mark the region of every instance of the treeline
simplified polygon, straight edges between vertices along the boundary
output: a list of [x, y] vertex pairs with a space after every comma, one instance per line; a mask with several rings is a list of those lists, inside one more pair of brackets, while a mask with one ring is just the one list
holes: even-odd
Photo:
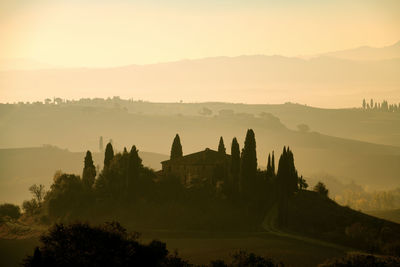
[[395, 104], [389, 104], [388, 101], [384, 100], [381, 102], [380, 103], [371, 99], [368, 101], [365, 99], [363, 99], [362, 108], [364, 110], [370, 110], [388, 112], [400, 112], [400, 102], [399, 104], [393, 103]]
[[[209, 183], [196, 183], [189, 187], [182, 184], [179, 178], [172, 175], [162, 175], [144, 166], [138, 154], [138, 150], [134, 145], [129, 151], [125, 148], [122, 153], [115, 153], [111, 142], [106, 145], [103, 169], [97, 174], [90, 150], [86, 154], [82, 176], [57, 172], [50, 189], [47, 193], [40, 187], [31, 188], [34, 195], [32, 200], [24, 202], [23, 209], [43, 222], [62, 221], [72, 221], [78, 219], [86, 219], [98, 222], [116, 218], [121, 221], [137, 227], [157, 227], [186, 229], [211, 229], [215, 230], [234, 229], [258, 229], [268, 209], [279, 202], [279, 223], [285, 224], [287, 219], [285, 214], [288, 200], [292, 195], [306, 187], [304, 179], [299, 177], [295, 167], [293, 154], [289, 147], [284, 147], [276, 171], [274, 153], [268, 156], [267, 170], [260, 170], [257, 163], [256, 140], [253, 130], [248, 129], [242, 151], [235, 137], [231, 142], [231, 169], [227, 172], [216, 167], [215, 171], [217, 179]], [[178, 134], [171, 148], [171, 158], [183, 156]], [[219, 153], [227, 153], [222, 137], [219, 144]]]

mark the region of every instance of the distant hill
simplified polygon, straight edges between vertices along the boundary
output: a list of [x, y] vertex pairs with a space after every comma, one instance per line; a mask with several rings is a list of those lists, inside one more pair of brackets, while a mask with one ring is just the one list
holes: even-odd
[[[156, 113], [141, 113], [110, 102], [110, 107], [96, 107], [73, 105], [2, 105], [0, 115], [0, 147], [21, 147], [38, 146], [49, 143], [68, 148], [73, 151], [98, 150], [98, 141], [100, 136], [104, 137], [105, 142], [112, 138], [116, 149], [121, 151], [123, 147], [135, 145], [142, 151], [153, 151], [166, 155], [170, 153], [172, 140], [176, 133], [180, 133], [184, 154], [200, 151], [206, 148], [217, 149], [219, 137], [223, 135], [228, 153], [233, 136], [237, 137], [242, 148], [246, 129], [253, 128], [256, 135], [259, 167], [266, 166], [268, 153], [275, 149], [277, 161], [284, 145], [289, 145], [294, 152], [295, 162], [300, 174], [310, 177], [319, 178], [315, 174], [326, 173], [335, 177], [341, 182], [353, 180], [357, 184], [375, 189], [386, 189], [399, 187], [398, 174], [400, 170], [400, 147], [376, 144], [314, 132], [312, 124], [309, 132], [287, 128], [278, 118], [268, 113], [261, 113], [263, 109], [272, 111], [274, 109], [292, 120], [306, 120], [309, 114], [313, 114], [315, 125], [324, 120], [325, 129], [345, 128], [349, 125], [349, 129], [340, 134], [344, 136], [353, 129], [352, 122], [364, 121], [358, 130], [367, 129], [369, 124], [371, 129], [384, 128], [383, 137], [385, 132], [396, 134], [396, 130], [399, 126], [397, 116], [373, 120], [360, 111], [340, 110], [337, 113], [333, 110], [321, 110], [294, 105], [269, 107], [220, 104], [211, 105], [201, 104], [174, 104], [172, 112], [167, 105], [147, 104], [146, 110], [160, 110]], [[213, 115], [207, 116], [192, 113], [201, 111], [204, 106], [213, 110]], [[50, 174], [46, 179], [51, 178], [54, 171], [59, 168], [57, 164], [49, 164]], [[84, 156], [78, 156], [77, 163], [79, 173]], [[229, 107], [237, 107], [236, 111], [228, 111]], [[252, 113], [239, 112], [245, 110]], [[181, 115], [188, 113], [193, 115]]]
[[[49, 146], [40, 147], [9, 149], [0, 149], [0, 202], [11, 202], [19, 204], [24, 200], [31, 198], [28, 189], [32, 184], [45, 184], [47, 190], [52, 182], [52, 177], [57, 170], [62, 170], [63, 172], [81, 175], [83, 167], [83, 163], [85, 152], [72, 152], [55, 147]], [[169, 157], [161, 154], [146, 152], [139, 152], [145, 166], [153, 168], [157, 170], [161, 168], [160, 162], [167, 159]], [[102, 169], [104, 154], [94, 152], [93, 156], [94, 164]]]
[[81, 68], [16, 71], [0, 71], [0, 85], [3, 89], [2, 102], [21, 101], [21, 94], [28, 99], [43, 99], [54, 96], [55, 92], [63, 98], [95, 97], [108, 97], [110, 90], [121, 97], [157, 101], [177, 101], [181, 100], [194, 102], [213, 101], [260, 103], [282, 103], [288, 101], [306, 103], [314, 106], [337, 107], [356, 106], [364, 97], [389, 98], [400, 103], [398, 88], [400, 81], [400, 58], [375, 61], [358, 61], [329, 57], [319, 57], [310, 59], [290, 58], [291, 57], [254, 55], [255, 56], [219, 57], [145, 65], [135, 65], [113, 68]]
[[400, 58], [400, 40], [398, 42], [392, 45], [384, 47], [378, 48], [366, 46], [358, 47], [358, 48], [339, 51], [326, 53], [321, 55], [324, 56], [333, 57], [342, 59], [363, 61], [368, 60], [387, 60], [396, 58]]

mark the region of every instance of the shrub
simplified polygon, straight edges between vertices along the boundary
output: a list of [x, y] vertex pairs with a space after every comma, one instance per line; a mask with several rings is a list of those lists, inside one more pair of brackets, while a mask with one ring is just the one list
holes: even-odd
[[6, 203], [4, 204], [0, 205], [0, 217], [8, 217], [14, 219], [18, 219], [21, 215], [20, 206], [8, 203]]
[[328, 197], [329, 190], [326, 187], [324, 183], [320, 182], [318, 182], [314, 187], [314, 189], [313, 190], [321, 195], [321, 196]]
[[85, 223], [76, 223], [68, 225], [61, 224], [57, 224], [52, 227], [47, 234], [40, 236], [41, 246], [35, 249], [33, 256], [28, 256], [24, 261], [23, 266], [167, 266], [187, 266], [185, 261], [181, 260], [176, 254], [171, 256], [166, 248], [166, 244], [160, 241], [154, 240], [148, 244], [142, 244], [137, 241], [138, 235], [129, 233], [118, 223], [114, 222], [98, 226], [91, 226]]
[[345, 256], [346, 257], [330, 259], [323, 263], [318, 266], [323, 267], [356, 267], [360, 266], [367, 267], [391, 267], [400, 266], [400, 258], [396, 257], [386, 256], [379, 256], [368, 254], [349, 254]]

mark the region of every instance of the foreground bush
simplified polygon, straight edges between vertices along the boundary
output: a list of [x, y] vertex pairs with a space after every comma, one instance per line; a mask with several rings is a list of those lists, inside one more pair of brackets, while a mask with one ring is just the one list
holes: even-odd
[[8, 217], [12, 219], [17, 219], [21, 216], [20, 207], [16, 205], [12, 204], [5, 203], [5, 204], [0, 205], [0, 218]]
[[232, 255], [232, 259], [230, 263], [227, 263], [221, 260], [212, 261], [210, 264], [210, 267], [284, 267], [283, 263], [276, 263], [273, 259], [267, 258], [257, 255], [253, 253], [249, 253], [243, 250], [239, 250]]
[[367, 254], [349, 254], [342, 258], [337, 258], [326, 260], [328, 261], [318, 266], [323, 267], [356, 267], [360, 266], [367, 267], [393, 267], [400, 266], [400, 258], [396, 257], [386, 256], [379, 256]]
[[99, 226], [93, 226], [83, 223], [77, 223], [69, 225], [59, 224], [54, 225], [47, 234], [40, 237], [41, 246], [36, 248], [33, 256], [28, 256], [24, 261], [23, 266], [167, 266], [187, 266], [188, 264], [176, 255], [171, 255], [166, 248], [166, 244], [162, 242], [154, 240], [148, 244], [142, 244], [137, 241], [138, 234], [130, 234], [118, 223], [109, 223]]

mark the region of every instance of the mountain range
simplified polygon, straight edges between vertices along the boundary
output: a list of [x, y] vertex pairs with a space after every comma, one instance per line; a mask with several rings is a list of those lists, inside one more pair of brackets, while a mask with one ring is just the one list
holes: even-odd
[[192, 102], [214, 101], [260, 103], [280, 103], [290, 101], [321, 107], [346, 107], [358, 105], [363, 98], [390, 99], [395, 102], [400, 102], [399, 86], [400, 82], [400, 43], [384, 48], [375, 48], [363, 47], [356, 49], [330, 53], [307, 59], [290, 57], [261, 55], [230, 57], [218, 57], [144, 65], [133, 65], [110, 68], [58, 68], [26, 70], [12, 70], [0, 71], [0, 85], [2, 89], [1, 102], [15, 102], [35, 99], [41, 101], [45, 98], [56, 96], [72, 99], [84, 97], [109, 97], [110, 89], [115, 95], [128, 98], [167, 102], [182, 100]]

